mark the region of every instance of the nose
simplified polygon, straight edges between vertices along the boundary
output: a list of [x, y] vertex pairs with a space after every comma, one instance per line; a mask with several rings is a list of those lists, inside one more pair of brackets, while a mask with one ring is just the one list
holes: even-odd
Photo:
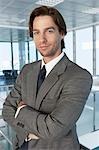
[[41, 33], [39, 36], [39, 41], [42, 42], [46, 42], [47, 41], [46, 36], [44, 33]]

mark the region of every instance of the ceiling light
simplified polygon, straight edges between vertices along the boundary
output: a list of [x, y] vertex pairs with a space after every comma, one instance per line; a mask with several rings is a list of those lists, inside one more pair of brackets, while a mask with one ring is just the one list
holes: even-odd
[[24, 30], [28, 30], [28, 27], [18, 26], [5, 24], [0, 24], [0, 28], [6, 28], [19, 29]]
[[36, 4], [48, 6], [51, 6], [52, 7], [58, 4], [59, 4], [65, 0], [40, 0], [36, 2]]
[[81, 11], [84, 13], [93, 14], [99, 14], [99, 8], [90, 8], [86, 10]]
[[19, 23], [22, 23], [26, 21], [26, 19], [23, 19], [19, 20]]

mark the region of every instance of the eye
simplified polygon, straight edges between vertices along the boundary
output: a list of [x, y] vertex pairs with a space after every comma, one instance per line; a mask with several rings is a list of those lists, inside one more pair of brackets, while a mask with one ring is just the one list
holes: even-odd
[[49, 34], [50, 33], [53, 33], [55, 30], [52, 28], [48, 29]]
[[34, 36], [39, 34], [39, 32], [37, 31], [33, 31], [33, 34]]

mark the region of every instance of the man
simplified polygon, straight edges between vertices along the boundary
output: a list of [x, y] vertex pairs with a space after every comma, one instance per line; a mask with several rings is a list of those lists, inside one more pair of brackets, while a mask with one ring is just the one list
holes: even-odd
[[[40, 61], [38, 61], [24, 66], [19, 75], [17, 79], [13, 89], [8, 96], [4, 104], [3, 111], [3, 117], [6, 122], [13, 127], [16, 132], [16, 139], [14, 145], [14, 149], [19, 150], [79, 150], [79, 144], [76, 132], [76, 123], [81, 114], [89, 94], [91, 89], [92, 83], [92, 77], [88, 72], [69, 60], [66, 55], [61, 51], [64, 47], [64, 37], [67, 33], [66, 29], [66, 25], [62, 16], [56, 9], [50, 7], [42, 6], [33, 10], [30, 16], [29, 25], [30, 36], [32, 37], [38, 50], [44, 58]], [[42, 78], [40, 78], [40, 74], [42, 74], [38, 72], [43, 72]], [[40, 83], [42, 79], [44, 80], [42, 84]]]

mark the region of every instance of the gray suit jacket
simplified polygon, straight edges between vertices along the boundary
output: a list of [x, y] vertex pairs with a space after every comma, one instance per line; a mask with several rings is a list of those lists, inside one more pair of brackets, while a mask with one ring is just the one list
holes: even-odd
[[[29, 143], [29, 150], [79, 150], [79, 144], [76, 133], [76, 123], [81, 114], [89, 94], [91, 89], [92, 83], [92, 78], [89, 72], [88, 72], [69, 60], [66, 55], [65, 55], [54, 68], [46, 78], [41, 86], [36, 97], [36, 90], [38, 74], [40, 69], [41, 61], [35, 62], [24, 66], [17, 79], [14, 87], [6, 99], [3, 109], [3, 117], [6, 122], [13, 127], [16, 132], [16, 137], [14, 145], [14, 150], [21, 146], [28, 134], [29, 133], [33, 133], [40, 138], [37, 140], [31, 140]], [[27, 105], [26, 107], [22, 108], [17, 118], [15, 120], [14, 116], [17, 109], [17, 105], [22, 99]]]

